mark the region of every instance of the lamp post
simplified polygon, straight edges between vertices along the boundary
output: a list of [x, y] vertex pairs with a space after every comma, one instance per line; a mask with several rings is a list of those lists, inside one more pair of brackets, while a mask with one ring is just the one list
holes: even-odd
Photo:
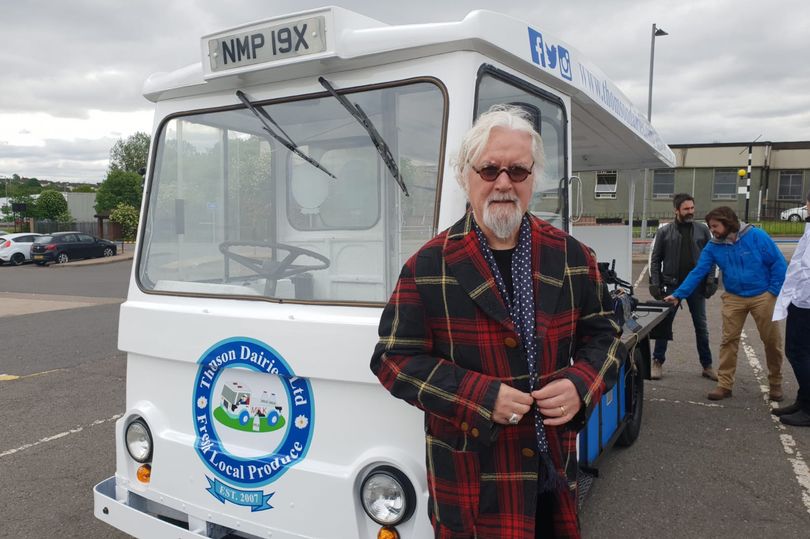
[[[652, 25], [651, 38], [650, 61], [647, 112], [647, 120], [651, 123], [652, 97], [654, 62], [655, 38], [669, 34], [654, 23]], [[647, 232], [647, 216], [648, 178], [648, 169], [645, 169], [642, 206], [641, 239], [645, 239]]]

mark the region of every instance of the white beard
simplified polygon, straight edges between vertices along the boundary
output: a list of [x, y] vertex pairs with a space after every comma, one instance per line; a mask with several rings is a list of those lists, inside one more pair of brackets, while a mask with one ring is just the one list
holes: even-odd
[[[498, 239], [505, 240], [510, 239], [518, 229], [521, 223], [524, 211], [520, 208], [520, 202], [517, 196], [506, 194], [500, 195], [494, 193], [485, 201], [483, 216], [483, 222], [493, 233]], [[492, 202], [501, 200], [509, 200], [515, 203], [510, 205], [495, 204], [493, 208]]]

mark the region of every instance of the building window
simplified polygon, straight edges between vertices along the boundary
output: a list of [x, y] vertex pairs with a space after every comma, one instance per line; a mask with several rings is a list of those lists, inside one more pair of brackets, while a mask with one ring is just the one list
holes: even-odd
[[737, 169], [715, 169], [714, 174], [713, 191], [712, 198], [720, 200], [734, 200], [737, 196]]
[[653, 184], [652, 193], [654, 199], [671, 199], [674, 194], [674, 179], [675, 173], [674, 169], [663, 169], [661, 170], [655, 170], [653, 176]]
[[803, 178], [802, 171], [798, 170], [785, 170], [780, 171], [779, 180], [779, 185], [777, 198], [780, 200], [801, 200], [803, 193]]
[[617, 172], [614, 170], [604, 170], [602, 171], [598, 171], [596, 175], [595, 196], [596, 199], [616, 199], [617, 183]]

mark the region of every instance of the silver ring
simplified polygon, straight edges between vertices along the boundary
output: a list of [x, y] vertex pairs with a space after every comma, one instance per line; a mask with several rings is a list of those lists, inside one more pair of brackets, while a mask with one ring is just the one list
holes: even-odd
[[566, 413], [564, 405], [562, 405], [560, 406], [561, 414], [560, 418], [561, 417], [566, 415]]
[[509, 424], [516, 424], [519, 422], [519, 418], [517, 414], [513, 412], [510, 417], [508, 421]]

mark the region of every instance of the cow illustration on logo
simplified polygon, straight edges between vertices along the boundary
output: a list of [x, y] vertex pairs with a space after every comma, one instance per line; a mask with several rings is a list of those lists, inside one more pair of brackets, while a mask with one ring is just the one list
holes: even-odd
[[312, 438], [314, 409], [311, 387], [307, 379], [296, 377], [284, 359], [271, 347], [254, 339], [240, 337], [221, 341], [204, 353], [200, 359], [194, 389], [193, 415], [196, 433], [195, 450], [214, 477], [205, 476], [209, 484], [208, 491], [221, 502], [251, 507], [251, 512], [273, 508], [268, 502], [274, 493], [266, 494], [258, 488], [273, 482], [305, 457]]

